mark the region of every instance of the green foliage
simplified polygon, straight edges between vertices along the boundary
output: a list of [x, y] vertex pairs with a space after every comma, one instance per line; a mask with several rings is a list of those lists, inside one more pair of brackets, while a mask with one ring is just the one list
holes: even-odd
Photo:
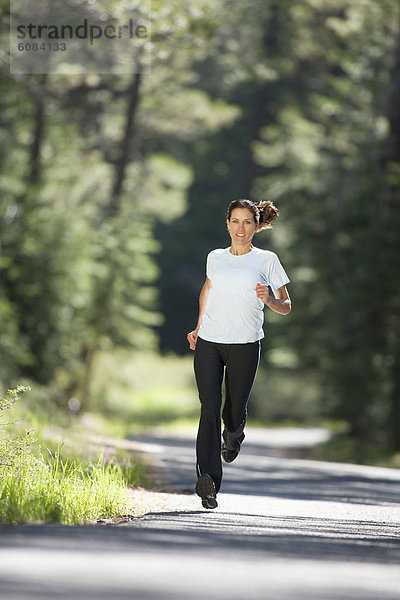
[[[4, 327], [0, 349], [6, 358], [1, 364], [3, 380], [23, 376], [45, 385], [58, 385], [60, 398], [78, 397], [82, 407], [88, 404], [92, 362], [98, 350], [125, 347], [148, 349], [157, 347], [155, 328], [162, 323], [156, 286], [158, 273], [154, 258], [160, 247], [153, 240], [154, 223], [167, 223], [180, 217], [185, 209], [187, 190], [192, 180], [192, 170], [181, 144], [230, 124], [237, 116], [237, 109], [221, 99], [213, 99], [205, 91], [193, 89], [193, 63], [207, 53], [202, 36], [214, 27], [211, 6], [205, 2], [154, 9], [154, 77], [100, 76], [33, 76], [12, 78], [2, 74], [1, 82], [7, 94], [1, 95], [0, 108], [6, 126], [0, 132], [1, 147], [5, 149], [0, 185], [3, 201], [0, 216], [1, 255], [0, 260], [0, 322]], [[181, 37], [195, 50], [192, 55], [170, 45], [166, 35], [177, 27]], [[170, 68], [180, 74], [177, 78], [170, 78]]]
[[261, 423], [282, 425], [296, 423], [302, 425], [315, 425], [322, 423], [323, 411], [320, 401], [320, 393], [319, 382], [314, 374], [302, 372], [293, 368], [281, 367], [271, 364], [266, 365], [261, 364], [253, 387], [249, 404], [249, 422], [256, 420]]
[[[97, 354], [118, 357], [121, 348], [187, 353], [186, 335], [197, 318], [197, 297], [204, 278], [205, 257], [210, 249], [229, 244], [224, 231], [225, 206], [234, 198], [273, 199], [282, 213], [273, 231], [256, 236], [256, 245], [277, 251], [292, 280], [293, 313], [283, 321], [268, 314], [263, 365], [276, 367], [274, 359], [282, 349], [295, 359], [280, 373], [274, 372], [280, 403], [263, 412], [260, 394], [259, 415], [301, 415], [289, 398], [300, 374], [304, 375], [301, 404], [306, 412], [346, 421], [349, 435], [377, 445], [400, 447], [400, 328], [397, 283], [399, 268], [399, 65], [397, 45], [399, 38], [399, 3], [343, 0], [252, 0], [234, 5], [226, 0], [152, 1], [152, 75], [13, 76], [0, 74], [0, 197], [0, 380], [17, 381], [23, 377], [45, 386], [64, 406], [75, 397], [83, 408], [89, 407]], [[150, 400], [142, 392], [131, 398], [142, 417]], [[1, 7], [3, 30], [7, 31], [7, 7]]]
[[[198, 65], [206, 87], [215, 94], [234, 101], [242, 113], [231, 127], [193, 147], [194, 181], [189, 198], [190, 211], [170, 232], [162, 231], [159, 237], [172, 256], [161, 255], [162, 271], [175, 274], [163, 279], [163, 312], [168, 316], [161, 330], [164, 347], [184, 352], [186, 332], [195, 324], [198, 292], [204, 279], [205, 256], [211, 248], [228, 245], [223, 232], [224, 207], [236, 197], [269, 198], [277, 202], [282, 214], [273, 232], [256, 238], [256, 245], [277, 251], [291, 278], [292, 314], [279, 324], [269, 314], [264, 349], [266, 365], [269, 353], [282, 346], [297, 356], [296, 369], [304, 373], [304, 385], [299, 387], [290, 407], [282, 403], [279, 411], [265, 409], [259, 401], [260, 414], [296, 415], [296, 402], [308, 403], [308, 379], [318, 385], [314, 399], [320, 406], [316, 413], [348, 422], [348, 436], [384, 447], [400, 446], [399, 351], [398, 292], [395, 284], [399, 270], [399, 189], [392, 164], [399, 164], [400, 155], [392, 156], [400, 135], [398, 77], [399, 6], [391, 3], [299, 1], [263, 3], [255, 0], [250, 5], [226, 12], [220, 27], [220, 51], [213, 64], [211, 78], [209, 61]], [[280, 382], [277, 397], [296, 376], [294, 370]], [[379, 291], [374, 290], [378, 277]]]
[[6, 394], [0, 398], [0, 410], [7, 410], [11, 408], [14, 404], [20, 400], [22, 394], [30, 390], [31, 389], [27, 386], [18, 385], [16, 388], [7, 390]]
[[[106, 463], [101, 457], [96, 463], [62, 460], [59, 445], [54, 455], [47, 459], [40, 453], [33, 450], [34, 439], [31, 430], [13, 437], [1, 430], [0, 446], [0, 524], [13, 524], [32, 521], [60, 522], [68, 524], [81, 523], [101, 518], [113, 517], [127, 512], [129, 505], [126, 487], [127, 483], [135, 484], [140, 473], [136, 466], [129, 462], [122, 466], [111, 462]], [[0, 402], [0, 410], [8, 410], [19, 400], [22, 393], [29, 389], [23, 386], [9, 390]]]
[[193, 423], [197, 421], [199, 406], [198, 395], [194, 385], [192, 357], [179, 357], [172, 355], [161, 357], [155, 352], [144, 352], [122, 350], [112, 353], [100, 352], [94, 361], [91, 394], [92, 400], [90, 409], [106, 416], [112, 427], [117, 428], [118, 434], [126, 437], [135, 433], [140, 433], [147, 428], [172, 424]]

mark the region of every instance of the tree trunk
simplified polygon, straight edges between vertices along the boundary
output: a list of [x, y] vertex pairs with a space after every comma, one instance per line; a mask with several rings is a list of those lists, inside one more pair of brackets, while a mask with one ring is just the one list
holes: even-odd
[[[271, 109], [277, 113], [277, 107], [273, 108], [269, 105], [273, 96], [271, 92], [272, 85], [268, 83], [262, 85], [255, 90], [253, 101], [253, 110], [251, 122], [251, 142], [259, 141], [261, 129], [271, 123], [277, 115], [271, 113]], [[285, 32], [282, 25], [285, 21], [282, 17], [284, 10], [280, 2], [276, 0], [269, 5], [269, 17], [263, 39], [263, 48], [265, 56], [271, 56], [275, 57], [279, 55], [279, 51]], [[245, 173], [244, 190], [244, 196], [250, 198], [252, 195], [252, 188], [254, 180], [264, 174], [266, 174], [266, 170], [255, 160], [254, 153], [251, 148], [247, 156]]]
[[128, 101], [126, 113], [126, 117], [124, 134], [121, 143], [121, 149], [120, 156], [117, 162], [116, 167], [113, 187], [108, 207], [108, 216], [111, 217], [118, 213], [120, 202], [120, 198], [122, 191], [127, 167], [130, 161], [130, 155], [134, 133], [136, 116], [139, 103], [139, 94], [141, 78], [141, 73], [136, 73], [133, 78], [130, 86], [128, 90]]
[[47, 75], [43, 75], [40, 79], [37, 92], [33, 95], [34, 103], [34, 123], [33, 140], [30, 153], [30, 158], [29, 162], [30, 168], [27, 178], [28, 184], [34, 185], [41, 182], [42, 176], [41, 151], [44, 138], [45, 120], [45, 109], [46, 83]]

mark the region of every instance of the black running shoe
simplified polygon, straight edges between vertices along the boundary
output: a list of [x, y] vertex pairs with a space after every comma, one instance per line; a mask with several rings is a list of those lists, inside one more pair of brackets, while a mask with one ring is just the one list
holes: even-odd
[[225, 462], [230, 463], [232, 462], [236, 459], [238, 455], [240, 450], [240, 446], [236, 449], [235, 450], [227, 448], [225, 444], [223, 444], [221, 450], [221, 455]]
[[218, 505], [216, 498], [216, 491], [214, 482], [210, 475], [204, 474], [198, 478], [195, 490], [197, 495], [202, 499], [202, 504], [204, 508], [209, 509], [215, 509]]

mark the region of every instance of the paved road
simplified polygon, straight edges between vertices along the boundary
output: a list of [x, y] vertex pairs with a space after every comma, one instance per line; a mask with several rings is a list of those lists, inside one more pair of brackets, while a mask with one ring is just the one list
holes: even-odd
[[25, 600], [30, 599], [167, 600], [400, 600], [400, 472], [396, 470], [317, 462], [285, 457], [280, 446], [291, 447], [290, 454], [297, 457], [313, 435], [316, 440], [321, 432], [279, 432], [249, 429], [245, 446], [237, 461], [227, 467], [216, 511], [205, 511], [196, 496], [187, 492], [193, 488], [193, 432], [169, 438], [143, 438], [139, 440], [157, 461], [165, 480], [165, 487], [179, 492], [172, 496], [167, 509], [118, 525], [75, 527], [53, 526], [22, 526], [0, 530], [0, 599]]

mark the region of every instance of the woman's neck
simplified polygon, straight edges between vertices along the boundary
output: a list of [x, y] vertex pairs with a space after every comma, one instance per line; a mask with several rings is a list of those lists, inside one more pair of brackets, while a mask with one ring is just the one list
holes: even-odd
[[229, 250], [231, 254], [237, 256], [246, 254], [252, 251], [253, 247], [254, 246], [250, 243], [249, 245], [242, 247], [237, 247], [233, 244], [232, 243], [229, 249]]

